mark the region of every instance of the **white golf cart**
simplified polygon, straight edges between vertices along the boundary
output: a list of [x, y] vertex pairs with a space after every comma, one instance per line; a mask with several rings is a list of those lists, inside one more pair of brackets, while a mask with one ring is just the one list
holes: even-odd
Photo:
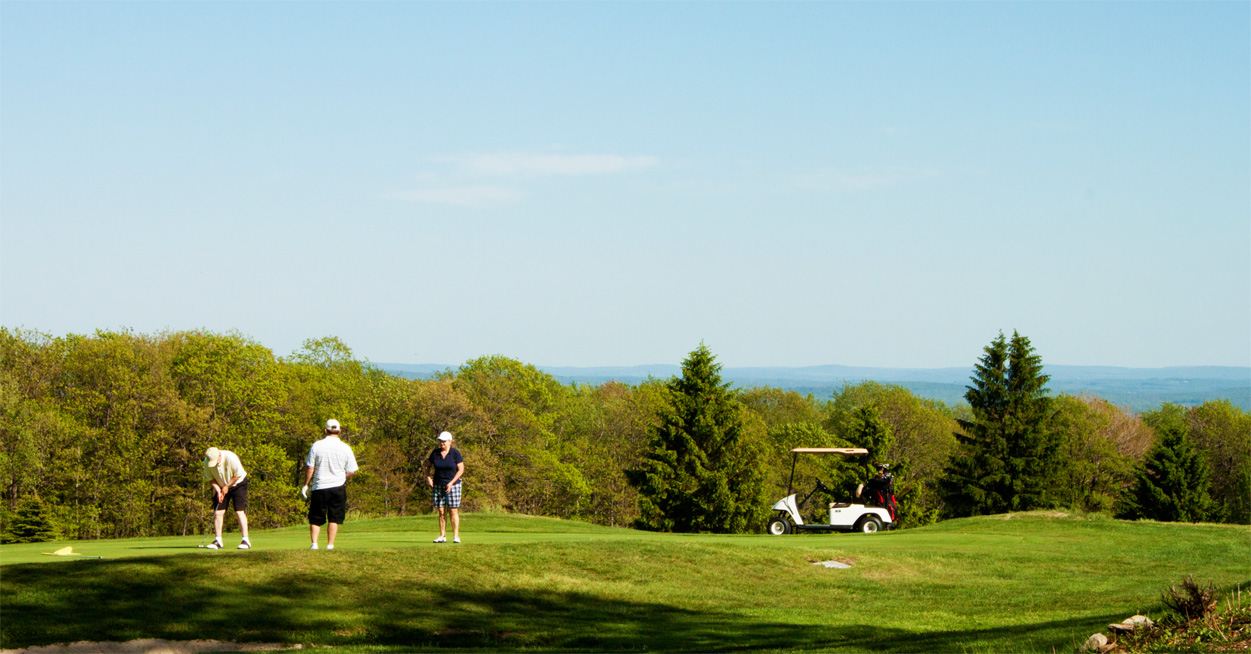
[[[884, 529], [893, 529], [895, 524], [886, 508], [848, 502], [829, 502], [829, 524], [806, 524], [799, 510], [817, 491], [831, 491], [820, 479], [816, 479], [816, 487], [801, 500], [797, 500], [797, 494], [793, 492], [794, 473], [799, 454], [854, 456], [868, 454], [868, 450], [863, 448], [795, 448], [790, 451], [793, 455], [791, 476], [788, 482], [788, 495], [773, 506], [773, 510], [778, 514], [767, 522], [767, 533], [778, 536], [800, 531], [829, 532], [829, 531], [875, 533]], [[858, 497], [864, 484], [857, 491]]]

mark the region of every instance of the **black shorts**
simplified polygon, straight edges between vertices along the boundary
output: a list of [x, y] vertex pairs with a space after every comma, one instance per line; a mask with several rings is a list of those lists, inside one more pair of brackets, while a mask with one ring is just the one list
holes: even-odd
[[313, 490], [311, 494], [308, 516], [309, 523], [313, 525], [324, 525], [327, 521], [341, 525], [345, 520], [347, 502], [346, 485], [332, 488]]
[[210, 492], [210, 501], [214, 511], [225, 511], [229, 505], [233, 503], [235, 512], [241, 512], [246, 511], [248, 507], [247, 495], [249, 479], [250, 478], [246, 477], [234, 486], [228, 489], [221, 502], [217, 502], [216, 495], [214, 492]]

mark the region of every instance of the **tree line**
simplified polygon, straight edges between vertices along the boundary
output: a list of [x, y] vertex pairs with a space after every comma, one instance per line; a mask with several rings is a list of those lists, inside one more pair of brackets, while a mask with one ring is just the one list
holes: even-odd
[[868, 447], [871, 455], [855, 461], [801, 461], [796, 479], [822, 478], [848, 497], [876, 461], [895, 465], [902, 526], [921, 526], [947, 517], [1039, 508], [1058, 508], [1170, 520], [1251, 522], [1250, 416], [1225, 400], [1188, 408], [1170, 404], [1140, 416], [1092, 396], [1049, 395], [1041, 361], [1023, 336], [1000, 337], [985, 349], [964, 404], [953, 406], [917, 397], [902, 387], [872, 382], [848, 384], [827, 399], [773, 388], [732, 389], [721, 380], [715, 357], [703, 344], [689, 355], [679, 377], [636, 384], [564, 385], [534, 366], [499, 355], [474, 359], [425, 381], [400, 378], [370, 366], [335, 337], [311, 340], [285, 358], [239, 334], [186, 331], [147, 335], [117, 330], [59, 337], [0, 327], [0, 535], [5, 541], [201, 534], [210, 518], [198, 465], [209, 445], [238, 452], [251, 476], [249, 521], [258, 528], [300, 524], [304, 514], [298, 491], [304, 456], [327, 417], [339, 419], [362, 467], [352, 483], [351, 510], [366, 515], [406, 515], [430, 511], [419, 471], [439, 432], [451, 431], [467, 460], [465, 511], [506, 511], [674, 531], [744, 532], [760, 530], [773, 502], [784, 494], [794, 446]]

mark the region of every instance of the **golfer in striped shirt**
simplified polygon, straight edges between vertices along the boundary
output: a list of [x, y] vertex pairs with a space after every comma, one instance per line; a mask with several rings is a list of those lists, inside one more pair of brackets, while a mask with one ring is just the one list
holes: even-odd
[[311, 496], [308, 514], [311, 539], [311, 549], [317, 550], [321, 526], [329, 522], [327, 550], [334, 550], [338, 528], [345, 520], [347, 501], [345, 482], [359, 469], [351, 447], [340, 440], [341, 428], [337, 420], [331, 419], [326, 422], [323, 438], [312, 445], [306, 458], [306, 480], [301, 492], [306, 498]]

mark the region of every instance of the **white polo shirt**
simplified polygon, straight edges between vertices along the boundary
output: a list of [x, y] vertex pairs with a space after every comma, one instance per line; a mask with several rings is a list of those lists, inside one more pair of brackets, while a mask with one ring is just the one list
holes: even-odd
[[314, 472], [310, 490], [333, 488], [345, 485], [347, 473], [354, 473], [359, 469], [352, 449], [337, 436], [327, 436], [312, 445], [306, 458], [306, 466], [314, 468]]
[[238, 477], [240, 479], [235, 483], [236, 487], [247, 475], [237, 455], [230, 451], [220, 450], [220, 456], [216, 466], [205, 466], [203, 473], [204, 479], [217, 482], [219, 486], [224, 488], [232, 478]]

